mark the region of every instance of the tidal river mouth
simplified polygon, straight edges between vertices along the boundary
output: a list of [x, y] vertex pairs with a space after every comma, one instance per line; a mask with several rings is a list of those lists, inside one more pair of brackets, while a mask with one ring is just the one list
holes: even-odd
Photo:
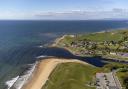
[[[123, 62], [119, 62], [111, 59], [109, 60], [110, 59], [105, 59], [101, 57], [84, 57], [73, 55], [72, 53], [65, 49], [56, 47], [40, 47], [38, 51], [39, 51], [38, 53], [37, 60], [34, 61], [38, 61], [40, 59], [42, 60], [44, 58], [51, 57], [64, 58], [72, 60], [73, 59], [77, 59], [88, 63], [94, 66], [98, 67], [102, 67], [108, 63], [110, 62], [123, 63]], [[31, 77], [32, 72], [33, 72], [36, 65], [36, 63], [32, 62], [34, 63], [30, 65], [25, 67], [23, 71], [22, 70], [21, 74], [14, 78], [10, 81], [8, 81], [6, 82], [8, 86], [11, 86], [10, 88], [8, 87], [8, 89], [20, 89], [22, 86], [26, 81], [26, 79], [28, 79], [30, 75]], [[125, 64], [128, 64], [128, 63], [124, 62]], [[17, 87], [19, 88], [16, 88]]]
[[[23, 81], [23, 77], [24, 79], [28, 79], [28, 75], [29, 77], [30, 75], [34, 69], [36, 64], [36, 60], [37, 62], [40, 58], [42, 59], [46, 57], [56, 57], [60, 58], [73, 59], [77, 59], [88, 63], [94, 66], [98, 67], [102, 67], [107, 64], [111, 62], [119, 63], [128, 64], [128, 62], [121, 61], [117, 61], [113, 59], [106, 59], [99, 56], [95, 57], [85, 57], [77, 56], [73, 54], [67, 50], [63, 48], [54, 47], [38, 46], [33, 46], [32, 48], [30, 47], [24, 48], [25, 50], [20, 51], [20, 48], [19, 50], [19, 54], [20, 52], [22, 53], [18, 55], [20, 55], [24, 53], [25, 55], [32, 55], [30, 59], [32, 60], [28, 60], [28, 56], [27, 57], [25, 56], [23, 57], [24, 59], [24, 61], [22, 61], [22, 56], [19, 60], [15, 61], [11, 61], [7, 63], [10, 64], [14, 64], [12, 63], [16, 62], [14, 66], [19, 70], [21, 70], [17, 72], [19, 73], [16, 73], [15, 78], [14, 76], [13, 80], [11, 76], [11, 81], [6, 81], [6, 85], [9, 85], [4, 87], [6, 88], [2, 88], [5, 89], [21, 89], [19, 88], [14, 88], [14, 87], [10, 88], [8, 87], [10, 86], [15, 85], [15, 87], [19, 86], [18, 87], [23, 85], [26, 80]], [[19, 79], [18, 82], [14, 82], [14, 81], [18, 80], [16, 79]], [[14, 52], [15, 55], [18, 51], [15, 51], [17, 52]]]
[[109, 62], [113, 62], [120, 63], [128, 64], [128, 62], [121, 61], [117, 61], [113, 59], [106, 59], [99, 56], [95, 57], [84, 57], [73, 55], [72, 53], [65, 49], [56, 47], [51, 47], [47, 48], [43, 48], [43, 50], [45, 50], [43, 54], [44, 55], [56, 57], [61, 57], [59, 58], [63, 57], [62, 58], [76, 59], [81, 60], [88, 63], [97, 67], [102, 67]]
[[[96, 66], [100, 66], [99, 67], [104, 65], [107, 63], [103, 60], [98, 60], [103, 58], [98, 57], [94, 58], [85, 58], [76, 56], [71, 54], [71, 53], [64, 49], [58, 48], [47, 48], [46, 46], [47, 44], [51, 44], [56, 38], [65, 34], [71, 34], [86, 33], [97, 32], [101, 31], [108, 30], [123, 28], [128, 28], [128, 21], [107, 21], [101, 20], [97, 21], [17, 21], [19, 20], [14, 21], [8, 20], [10, 21], [0, 21], [0, 89], [7, 89], [6, 85], [5, 87], [5, 82], [14, 78], [16, 79], [18, 75], [20, 75], [24, 73], [24, 70], [28, 70], [29, 68], [29, 64], [33, 64], [38, 59], [36, 58], [42, 55], [43, 56], [53, 56], [70, 58], [74, 58], [85, 61]], [[45, 44], [45, 48], [44, 46]]]

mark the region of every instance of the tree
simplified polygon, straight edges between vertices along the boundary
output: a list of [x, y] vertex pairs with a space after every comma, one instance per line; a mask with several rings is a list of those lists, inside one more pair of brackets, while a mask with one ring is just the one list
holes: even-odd
[[94, 54], [96, 54], [97, 44], [92, 44], [91, 50], [92, 49]]
[[123, 78], [123, 82], [126, 88], [127, 89], [128, 89], [128, 77], [127, 76]]

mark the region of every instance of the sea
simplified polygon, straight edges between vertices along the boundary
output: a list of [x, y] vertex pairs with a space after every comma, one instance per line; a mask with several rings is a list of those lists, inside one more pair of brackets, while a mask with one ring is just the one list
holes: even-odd
[[128, 28], [128, 21], [126, 20], [93, 20], [67, 21], [59, 21], [35, 20], [1, 20], [0, 23], [0, 89], [10, 89], [8, 83], [8, 81], [13, 79], [14, 80], [20, 76], [18, 75], [24, 75], [24, 71], [25, 71], [28, 69], [30, 69], [29, 66], [34, 64], [38, 59], [39, 57], [46, 56], [66, 56], [69, 54], [65, 53], [65, 54], [61, 52], [61, 50], [54, 48], [48, 48], [47, 46], [53, 43], [55, 39], [65, 34], [91, 33], [93, 32], [106, 31], [122, 29]]

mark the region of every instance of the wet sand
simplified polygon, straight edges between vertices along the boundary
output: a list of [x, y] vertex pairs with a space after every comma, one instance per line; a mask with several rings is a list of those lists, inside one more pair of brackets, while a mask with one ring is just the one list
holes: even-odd
[[40, 60], [37, 65], [33, 73], [33, 74], [26, 84], [24, 85], [22, 89], [41, 89], [44, 84], [45, 84], [48, 79], [48, 78], [57, 65], [61, 63], [72, 62], [80, 63], [84, 64], [88, 64], [86, 63], [75, 59], [71, 60], [60, 58], [62, 59], [58, 58], [47, 58], [49, 59]]

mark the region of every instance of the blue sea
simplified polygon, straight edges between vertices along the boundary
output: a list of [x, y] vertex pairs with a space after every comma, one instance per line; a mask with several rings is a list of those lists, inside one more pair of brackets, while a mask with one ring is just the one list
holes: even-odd
[[[20, 20], [22, 21], [14, 20], [16, 21], [8, 20], [10, 21], [6, 20], [4, 21], [0, 21], [0, 89], [6, 89], [5, 82], [23, 73], [26, 68], [27, 64], [29, 64], [34, 63], [37, 59], [35, 58], [41, 55], [64, 56], [67, 54], [64, 55], [54, 48], [51, 49], [46, 47], [48, 45], [52, 43], [56, 38], [61, 36], [65, 34], [89, 33], [103, 31], [108, 30], [106, 31], [111, 30], [116, 29], [114, 30], [128, 28], [128, 21], [124, 20], [123, 21], [115, 20], [117, 21], [111, 20], [95, 20], [87, 21], [89, 20], [81, 21], [30, 21], [24, 20], [26, 21]], [[44, 48], [43, 48], [39, 46], [44, 46]]]

